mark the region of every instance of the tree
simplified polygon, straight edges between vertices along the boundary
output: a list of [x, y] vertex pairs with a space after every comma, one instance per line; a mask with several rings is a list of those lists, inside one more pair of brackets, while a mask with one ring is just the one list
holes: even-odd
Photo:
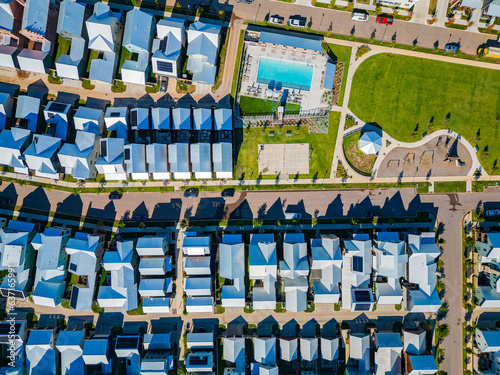
[[182, 365], [177, 368], [177, 374], [180, 375], [189, 375], [189, 373], [186, 369], [185, 365]]
[[436, 284], [435, 288], [438, 293], [440, 293], [443, 289], [444, 291], [445, 286], [444, 282], [440, 280], [438, 280], [438, 282]]
[[444, 323], [442, 324], [438, 324], [436, 327], [436, 333], [437, 333], [439, 337], [443, 338], [447, 337], [450, 333], [450, 330], [448, 324]]
[[466, 332], [469, 333], [473, 333], [475, 332], [475, 328], [473, 326], [469, 325], [468, 324], [465, 328]]
[[187, 220], [185, 219], [183, 219], [180, 224], [180, 227], [184, 229], [184, 228], [188, 227], [189, 224]]
[[254, 219], [253, 222], [253, 226], [258, 227], [262, 227], [263, 223], [263, 220], [261, 219]]

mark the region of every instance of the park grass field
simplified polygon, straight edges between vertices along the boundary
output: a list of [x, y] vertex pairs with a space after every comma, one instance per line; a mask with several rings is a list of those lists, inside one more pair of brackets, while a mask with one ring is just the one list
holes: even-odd
[[379, 125], [383, 130], [396, 139], [405, 142], [413, 142], [421, 139], [422, 135], [440, 129], [451, 129], [467, 139], [474, 146], [479, 146], [478, 157], [487, 173], [500, 173], [497, 165], [500, 161], [500, 121], [497, 121], [500, 115], [500, 71], [399, 55], [379, 54], [368, 58], [357, 70], [353, 78], [349, 107], [361, 120]]
[[[234, 171], [234, 178], [256, 179], [259, 178], [258, 171], [258, 144], [265, 144], [292, 143], [309, 143], [310, 159], [309, 174], [299, 175], [298, 178], [329, 178], [333, 159], [333, 156], [340, 118], [340, 112], [330, 112], [329, 119], [329, 128], [327, 134], [309, 134], [307, 125], [299, 128], [292, 126], [260, 128], [240, 129], [235, 129], [235, 151], [236, 161]], [[261, 178], [272, 179], [277, 176], [266, 175]], [[292, 135], [286, 136], [286, 130], [292, 130]], [[274, 136], [267, 135], [272, 129], [274, 132]], [[296, 176], [290, 176], [291, 180]]]

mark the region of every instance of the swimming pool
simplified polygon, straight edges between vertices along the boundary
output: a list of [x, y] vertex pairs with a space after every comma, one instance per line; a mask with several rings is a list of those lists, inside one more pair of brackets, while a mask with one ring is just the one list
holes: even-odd
[[282, 86], [288, 88], [306, 90], [310, 90], [313, 73], [314, 68], [303, 63], [280, 59], [265, 57], [260, 57], [257, 78], [257, 83], [268, 84], [272, 81], [281, 82]]

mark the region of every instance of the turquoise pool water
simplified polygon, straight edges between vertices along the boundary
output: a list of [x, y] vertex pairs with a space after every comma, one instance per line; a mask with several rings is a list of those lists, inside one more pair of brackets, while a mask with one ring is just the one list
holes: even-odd
[[310, 90], [314, 67], [301, 63], [292, 61], [266, 57], [261, 57], [259, 63], [257, 78], [257, 83], [268, 84], [272, 81], [281, 82], [283, 87], [288, 88], [306, 90]]

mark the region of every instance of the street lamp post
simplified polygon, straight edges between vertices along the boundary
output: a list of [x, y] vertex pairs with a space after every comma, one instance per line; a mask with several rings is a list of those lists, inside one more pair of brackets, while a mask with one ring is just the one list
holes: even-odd
[[261, 3], [259, 3], [257, 12], [256, 13], [254, 16], [254, 25], [256, 22], [256, 18], [259, 12], [261, 5]]
[[324, 13], [323, 12], [322, 17], [319, 27], [317, 34], [319, 34], [321, 29], [322, 23], [324, 17]]

